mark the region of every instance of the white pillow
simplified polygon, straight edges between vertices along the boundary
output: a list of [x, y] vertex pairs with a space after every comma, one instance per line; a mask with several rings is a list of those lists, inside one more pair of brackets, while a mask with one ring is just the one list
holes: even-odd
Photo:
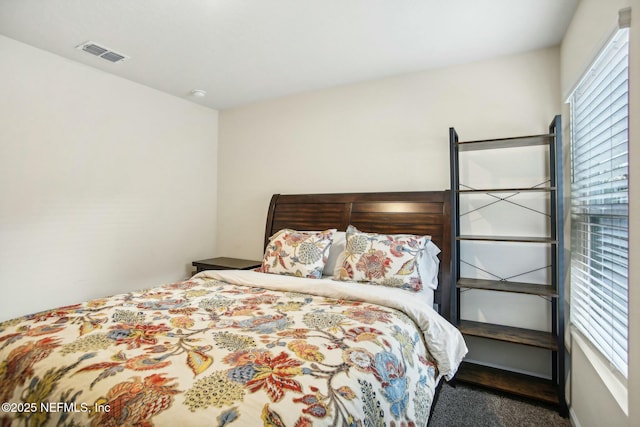
[[340, 258], [343, 254], [346, 248], [346, 232], [342, 231], [336, 231], [333, 236], [333, 241], [329, 251], [329, 254], [323, 271], [323, 275], [328, 276], [334, 276], [336, 267], [338, 264], [338, 260], [340, 259], [340, 266], [345, 258]]
[[421, 279], [424, 287], [428, 287], [434, 290], [437, 289], [438, 283], [439, 264], [440, 262], [437, 256], [441, 251], [430, 239], [424, 249], [418, 262], [418, 267]]

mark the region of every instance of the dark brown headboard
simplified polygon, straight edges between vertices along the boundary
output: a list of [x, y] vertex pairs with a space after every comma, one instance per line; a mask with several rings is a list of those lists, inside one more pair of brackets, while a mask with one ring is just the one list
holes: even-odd
[[405, 233], [409, 234], [430, 235], [434, 243], [441, 249], [440, 260], [439, 286], [435, 296], [435, 302], [439, 304], [440, 312], [446, 319], [450, 319], [451, 284], [450, 279], [451, 245], [450, 208], [450, 196], [448, 191], [357, 193], [316, 194], [284, 195], [276, 194], [272, 196], [268, 213], [265, 234], [265, 248], [270, 236], [284, 227], [300, 230], [322, 230], [332, 228], [345, 231], [348, 225], [352, 224], [362, 231], [389, 234]]

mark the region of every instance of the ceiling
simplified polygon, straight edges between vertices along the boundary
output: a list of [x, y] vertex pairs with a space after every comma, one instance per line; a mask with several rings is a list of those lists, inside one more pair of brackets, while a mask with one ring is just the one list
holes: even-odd
[[[561, 41], [579, 0], [0, 0], [0, 34], [101, 70], [216, 109], [223, 109], [287, 95], [533, 50], [556, 45]], [[86, 41], [92, 41], [130, 57], [127, 61], [112, 63], [75, 48]], [[206, 96], [197, 99], [189, 94], [194, 88], [206, 91]]]

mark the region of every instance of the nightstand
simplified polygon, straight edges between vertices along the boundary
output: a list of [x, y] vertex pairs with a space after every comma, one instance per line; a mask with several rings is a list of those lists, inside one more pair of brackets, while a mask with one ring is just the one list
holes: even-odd
[[196, 269], [196, 273], [206, 270], [249, 270], [261, 266], [261, 261], [248, 260], [242, 259], [223, 257], [216, 257], [192, 262], [192, 264]]

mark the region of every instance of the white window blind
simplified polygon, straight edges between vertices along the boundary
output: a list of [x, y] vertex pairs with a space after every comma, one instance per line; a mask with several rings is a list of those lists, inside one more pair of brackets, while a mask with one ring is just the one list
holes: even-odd
[[619, 30], [603, 51], [571, 96], [571, 222], [571, 321], [626, 378], [627, 374], [628, 344], [628, 29]]

